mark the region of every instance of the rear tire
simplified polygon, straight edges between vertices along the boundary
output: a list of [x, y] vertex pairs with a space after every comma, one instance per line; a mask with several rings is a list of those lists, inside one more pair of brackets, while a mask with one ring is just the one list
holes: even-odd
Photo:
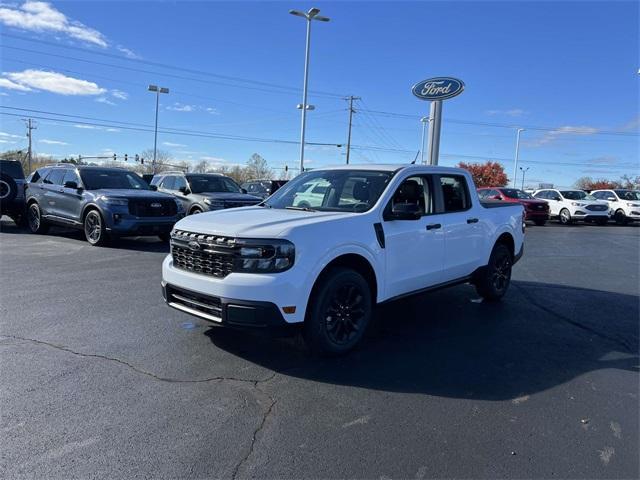
[[510, 249], [503, 243], [495, 245], [491, 254], [487, 266], [483, 268], [475, 281], [475, 286], [477, 293], [487, 301], [497, 301], [501, 299], [507, 291], [510, 284], [511, 274], [513, 259]]
[[42, 217], [42, 213], [40, 209], [38, 204], [34, 202], [29, 205], [27, 212], [27, 220], [30, 231], [35, 234], [44, 234], [48, 232], [49, 226], [46, 222]]
[[540, 226], [544, 226], [546, 224], [546, 220], [534, 220], [535, 225]]
[[369, 285], [362, 275], [352, 269], [344, 268], [335, 268], [328, 272], [315, 287], [308, 306], [303, 333], [305, 341], [311, 350], [315, 353], [327, 356], [335, 356], [345, 354], [354, 348], [361, 340], [372, 317], [373, 303]]
[[93, 246], [104, 246], [108, 240], [106, 229], [103, 218], [98, 210], [92, 209], [86, 214], [83, 222], [85, 237], [89, 244]]
[[568, 209], [565, 208], [560, 211], [559, 216], [559, 222], [564, 225], [570, 225], [572, 222], [571, 215]]

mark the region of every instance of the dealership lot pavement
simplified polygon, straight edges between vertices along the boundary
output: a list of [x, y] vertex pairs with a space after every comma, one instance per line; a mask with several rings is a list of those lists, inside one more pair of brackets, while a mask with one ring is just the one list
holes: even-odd
[[473, 289], [466, 285], [389, 304], [380, 309], [377, 323], [363, 346], [345, 359], [313, 359], [298, 339], [265, 339], [208, 327], [207, 323], [165, 307], [160, 294], [160, 263], [169, 248], [154, 239], [122, 240], [113, 248], [91, 248], [77, 232], [54, 229], [49, 236], [31, 236], [3, 218], [0, 239], [0, 478], [260, 477], [385, 478], [478, 477], [639, 478], [639, 440], [639, 227], [549, 226], [528, 228], [524, 259], [515, 267], [512, 288], [501, 304], [479, 303]]

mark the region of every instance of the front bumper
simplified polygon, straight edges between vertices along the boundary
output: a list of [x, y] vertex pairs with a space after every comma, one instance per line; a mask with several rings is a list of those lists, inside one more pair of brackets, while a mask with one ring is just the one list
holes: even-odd
[[542, 220], [548, 220], [549, 218], [549, 212], [547, 211], [539, 211], [525, 210], [525, 220], [527, 221]]
[[175, 223], [182, 218], [182, 216], [168, 217], [163, 217], [141, 218], [124, 215], [117, 217], [117, 213], [111, 214], [107, 213], [105, 216], [111, 215], [107, 222], [107, 231], [117, 235], [141, 236], [150, 235], [156, 235], [170, 233]]
[[291, 332], [297, 324], [290, 324], [286, 322], [277, 305], [271, 302], [261, 301], [251, 301], [211, 296], [177, 287], [163, 281], [161, 284], [164, 300], [171, 307], [211, 322], [213, 325], [255, 331], [272, 334], [285, 334]]

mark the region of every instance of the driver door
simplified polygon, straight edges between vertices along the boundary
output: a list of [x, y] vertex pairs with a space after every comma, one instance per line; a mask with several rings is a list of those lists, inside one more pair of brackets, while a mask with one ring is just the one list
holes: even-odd
[[[383, 226], [385, 237], [386, 269], [386, 291], [389, 297], [394, 297], [442, 283], [445, 253], [444, 214], [436, 213], [433, 177], [432, 175], [411, 176], [404, 180], [385, 209], [385, 219]], [[423, 213], [418, 220], [396, 220], [388, 217], [395, 202], [412, 203], [419, 205]]]

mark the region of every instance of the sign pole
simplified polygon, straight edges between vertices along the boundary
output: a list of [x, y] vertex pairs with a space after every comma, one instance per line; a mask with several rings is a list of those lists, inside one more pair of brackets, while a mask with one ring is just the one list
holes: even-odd
[[435, 100], [431, 102], [430, 110], [429, 125], [428, 148], [428, 159], [429, 165], [438, 165], [439, 149], [441, 129], [442, 107], [442, 100]]

